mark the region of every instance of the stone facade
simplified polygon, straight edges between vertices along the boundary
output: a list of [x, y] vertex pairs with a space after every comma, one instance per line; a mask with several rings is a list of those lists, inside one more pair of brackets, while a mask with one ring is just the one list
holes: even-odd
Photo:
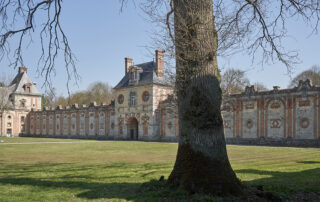
[[76, 104], [71, 107], [63, 108], [59, 106], [55, 109], [46, 108], [42, 111], [31, 110], [28, 119], [27, 132], [28, 136], [58, 137], [73, 138], [121, 139], [126, 140], [165, 141], [177, 141], [178, 127], [178, 123], [175, 111], [170, 108], [171, 104], [169, 96], [173, 94], [173, 89], [168, 83], [168, 79], [164, 73], [164, 60], [163, 62], [164, 51], [156, 50], [156, 62], [153, 61], [145, 63], [134, 65], [131, 58], [125, 58], [125, 75], [115, 87], [115, 99], [113, 103], [107, 106], [98, 106], [92, 102], [89, 107], [84, 106], [80, 107]]
[[16, 76], [13, 80], [9, 85], [4, 87], [0, 87], [2, 92], [5, 92], [0, 99], [4, 99], [2, 103], [7, 103], [4, 111], [0, 112], [0, 136], [10, 135], [17, 136], [20, 134], [26, 133], [26, 122], [27, 116], [32, 109], [37, 110], [41, 110], [41, 95], [37, 88], [35, 83], [30, 80], [27, 74], [27, 67], [20, 67]]

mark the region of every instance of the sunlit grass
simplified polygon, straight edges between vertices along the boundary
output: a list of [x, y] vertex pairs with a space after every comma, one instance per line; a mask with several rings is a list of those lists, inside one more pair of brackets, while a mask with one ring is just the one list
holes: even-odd
[[[175, 160], [177, 144], [169, 143], [128, 142], [124, 141], [93, 141], [85, 142], [81, 142], [64, 144], [59, 143], [43, 144], [20, 144], [0, 145], [0, 201], [68, 201], [99, 200], [103, 201], [110, 200], [155, 200], [159, 197], [163, 197], [167, 194], [165, 190], [151, 191], [140, 191], [142, 183], [152, 180], [157, 180], [163, 175], [166, 179], [171, 171]], [[319, 191], [320, 183], [320, 149], [241, 146], [228, 146], [228, 154], [233, 168], [241, 180], [245, 183], [252, 186], [263, 185], [264, 189], [276, 192], [283, 195], [288, 195], [293, 192], [308, 191]], [[73, 140], [30, 138], [0, 138], [6, 142], [50, 142], [79, 141]]]

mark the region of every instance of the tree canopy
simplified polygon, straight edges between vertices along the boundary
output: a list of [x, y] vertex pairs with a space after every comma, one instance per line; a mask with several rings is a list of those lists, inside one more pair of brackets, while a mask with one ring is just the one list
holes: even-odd
[[299, 80], [303, 80], [304, 81], [308, 79], [311, 80], [312, 84], [315, 85], [320, 85], [320, 66], [318, 65], [313, 65], [311, 68], [304, 71], [300, 73], [292, 79], [288, 87], [290, 88], [298, 86], [299, 82]]
[[112, 99], [113, 99], [113, 91], [110, 85], [106, 83], [102, 82], [95, 82], [91, 84], [90, 84], [87, 90], [85, 90], [73, 93], [69, 96], [68, 97], [60, 96], [56, 96], [56, 91], [55, 89], [51, 89], [51, 90], [46, 92], [46, 93], [43, 97], [43, 106], [46, 107], [54, 107], [60, 105], [64, 107], [67, 106], [71, 106], [71, 105], [76, 103], [80, 105], [86, 105], [88, 106], [91, 102], [95, 102], [98, 104], [110, 104]]

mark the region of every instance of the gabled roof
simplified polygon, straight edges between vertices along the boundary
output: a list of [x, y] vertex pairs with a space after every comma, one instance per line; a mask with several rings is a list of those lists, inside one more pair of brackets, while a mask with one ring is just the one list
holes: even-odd
[[[142, 73], [140, 73], [140, 78], [137, 84], [134, 85], [152, 84], [169, 85], [168, 79], [165, 75], [162, 77], [158, 77], [155, 70], [156, 66], [156, 63], [153, 61], [149, 62], [136, 65], [133, 65], [142, 68]], [[124, 77], [122, 79], [114, 88], [121, 88], [129, 86], [132, 86], [130, 85], [129, 84], [129, 73], [126, 73]]]
[[31, 90], [31, 94], [35, 95], [41, 95], [41, 94], [38, 90], [35, 85], [28, 76], [26, 72], [19, 72], [9, 85], [11, 89], [12, 87], [12, 93], [30, 94], [30, 93], [25, 93], [24, 86], [26, 84], [31, 84]]

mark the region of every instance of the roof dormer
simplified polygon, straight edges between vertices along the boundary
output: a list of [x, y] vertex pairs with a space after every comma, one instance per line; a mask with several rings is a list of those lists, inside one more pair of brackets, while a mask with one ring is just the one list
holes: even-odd
[[136, 66], [131, 66], [129, 69], [129, 85], [134, 85], [138, 84], [139, 80], [140, 80], [140, 76], [143, 71], [144, 70], [140, 67]]
[[32, 87], [31, 89], [32, 85], [31, 83], [27, 83], [23, 85], [24, 92], [27, 93], [32, 93]]

